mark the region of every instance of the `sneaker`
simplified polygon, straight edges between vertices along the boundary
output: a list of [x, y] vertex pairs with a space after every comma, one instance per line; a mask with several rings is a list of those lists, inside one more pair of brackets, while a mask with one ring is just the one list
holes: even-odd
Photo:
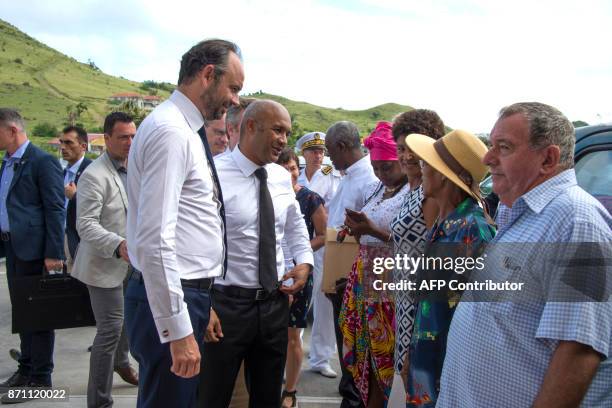
[[312, 371], [317, 372], [323, 376], [329, 378], [337, 378], [337, 374], [328, 364], [320, 367], [313, 368]]
[[6, 393], [9, 388], [18, 387], [22, 387], [27, 385], [29, 381], [29, 378], [23, 375], [17, 371], [9, 378], [0, 384], [0, 393]]
[[[36, 400], [37, 398], [30, 396], [29, 395], [27, 399], [23, 393], [16, 397], [10, 398], [8, 392], [0, 397], [0, 404], [15, 404], [28, 402]], [[52, 386], [49, 384], [43, 384], [31, 382], [28, 382], [25, 386], [29, 388], [49, 388]], [[37, 396], [36, 394], [33, 395]]]

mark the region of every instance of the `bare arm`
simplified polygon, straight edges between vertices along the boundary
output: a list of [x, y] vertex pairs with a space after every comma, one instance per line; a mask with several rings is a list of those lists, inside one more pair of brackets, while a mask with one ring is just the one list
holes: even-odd
[[561, 341], [555, 351], [533, 406], [533, 408], [546, 408], [550, 407], [565, 408], [573, 408], [578, 406], [585, 395], [603, 356], [587, 345], [571, 341]]
[[324, 206], [325, 205], [320, 205], [313, 213], [311, 217], [314, 227], [315, 237], [310, 241], [313, 252], [324, 246], [325, 242], [325, 238], [327, 222], [327, 211]]

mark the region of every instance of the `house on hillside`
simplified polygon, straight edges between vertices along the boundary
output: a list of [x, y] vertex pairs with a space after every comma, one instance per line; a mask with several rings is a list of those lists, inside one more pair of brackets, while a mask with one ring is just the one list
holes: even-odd
[[142, 95], [138, 93], [132, 92], [124, 92], [115, 94], [108, 98], [108, 102], [112, 104], [121, 104], [130, 101], [134, 102], [138, 108], [143, 109], [148, 111], [152, 110], [162, 102], [161, 97], [154, 95]]
[[145, 110], [152, 110], [156, 107], [161, 103], [161, 99], [159, 96], [153, 95], [148, 95], [143, 97], [143, 106]]
[[112, 95], [109, 99], [109, 103], [116, 104], [120, 104], [128, 101], [132, 101], [136, 102], [137, 106], [142, 109], [144, 106], [143, 95], [133, 92], [123, 92]]

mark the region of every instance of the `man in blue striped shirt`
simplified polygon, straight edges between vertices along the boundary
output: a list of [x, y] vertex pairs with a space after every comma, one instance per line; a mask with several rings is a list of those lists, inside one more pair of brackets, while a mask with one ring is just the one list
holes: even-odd
[[[610, 259], [612, 217], [602, 205], [577, 185], [573, 167], [574, 131], [572, 124], [555, 108], [539, 103], [518, 103], [503, 109], [491, 135], [492, 147], [483, 160], [491, 169], [494, 191], [499, 195], [501, 203], [497, 218], [499, 231], [487, 250], [487, 265], [481, 277], [495, 281], [527, 279], [528, 299], [504, 295], [501, 302], [471, 302], [467, 292], [456, 310], [450, 330], [438, 407], [612, 407], [612, 361], [611, 357], [612, 311], [609, 287], [612, 274]], [[568, 286], [585, 295], [580, 299], [564, 299], [556, 290], [561, 282], [571, 282]], [[599, 254], [596, 258], [568, 250], [583, 245]], [[583, 262], [592, 266], [580, 266], [582, 274], [568, 266]]]

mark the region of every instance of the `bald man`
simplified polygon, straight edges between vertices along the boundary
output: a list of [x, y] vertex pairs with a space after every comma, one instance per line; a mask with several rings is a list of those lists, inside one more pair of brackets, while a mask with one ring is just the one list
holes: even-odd
[[[255, 101], [246, 109], [241, 126], [240, 143], [231, 153], [219, 156], [215, 162], [222, 188], [226, 212], [228, 266], [225, 278], [215, 280], [213, 309], [206, 334], [200, 388], [200, 407], [227, 407], [231, 398], [233, 386], [241, 364], [244, 359], [246, 376], [250, 385], [249, 407], [279, 407], [287, 345], [288, 309], [288, 296], [302, 289], [312, 268], [313, 256], [304, 220], [294, 194], [289, 172], [275, 163], [286, 144], [291, 130], [290, 115], [283, 106], [273, 101]], [[296, 262], [296, 268], [284, 274], [284, 259], [281, 242], [284, 237]]]

